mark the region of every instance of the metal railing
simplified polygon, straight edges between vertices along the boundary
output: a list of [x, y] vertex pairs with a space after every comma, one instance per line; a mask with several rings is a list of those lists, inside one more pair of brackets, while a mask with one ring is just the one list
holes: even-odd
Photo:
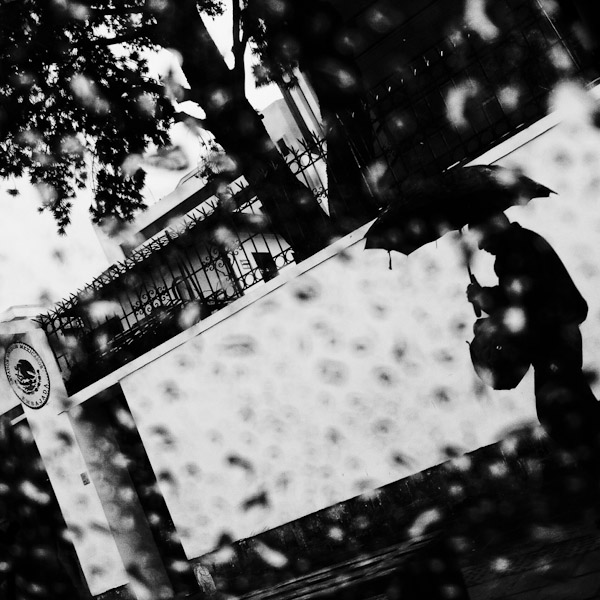
[[68, 390], [72, 394], [144, 353], [239, 298], [250, 288], [275, 277], [282, 268], [294, 262], [293, 250], [280, 236], [264, 231], [252, 232], [252, 217], [261, 218], [260, 202], [248, 187], [242, 185], [232, 191], [237, 210], [230, 214], [219, 209], [217, 200], [213, 198], [190, 215], [180, 228], [166, 230], [137, 249], [129, 258], [109, 268], [83, 289], [59, 303], [50, 311], [37, 317], [38, 322], [46, 332]]
[[327, 201], [328, 186], [327, 169], [327, 153], [325, 140], [314, 135], [310, 140], [298, 140], [300, 148], [289, 147], [289, 153], [285, 158], [287, 165], [298, 180], [311, 190], [324, 211], [329, 214], [329, 209]]

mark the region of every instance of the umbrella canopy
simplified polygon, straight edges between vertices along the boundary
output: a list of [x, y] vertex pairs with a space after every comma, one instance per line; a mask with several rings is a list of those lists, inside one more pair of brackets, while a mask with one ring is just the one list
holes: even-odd
[[407, 255], [424, 245], [437, 239], [449, 231], [459, 229], [468, 224], [479, 222], [514, 205], [523, 204], [536, 197], [547, 197], [554, 192], [517, 171], [499, 166], [477, 166], [454, 168], [429, 178], [409, 178], [402, 185], [399, 198], [381, 213], [366, 234], [366, 249], [375, 248], [398, 251]]

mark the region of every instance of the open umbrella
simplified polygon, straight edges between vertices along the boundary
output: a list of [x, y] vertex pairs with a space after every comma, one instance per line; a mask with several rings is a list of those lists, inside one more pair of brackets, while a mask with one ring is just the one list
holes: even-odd
[[401, 187], [399, 198], [381, 213], [366, 234], [366, 249], [377, 248], [409, 254], [426, 244], [436, 240], [449, 231], [459, 229], [468, 224], [479, 222], [514, 205], [523, 204], [536, 197], [548, 197], [553, 191], [529, 178], [516, 170], [503, 167], [479, 165], [452, 169], [428, 178], [408, 178]]

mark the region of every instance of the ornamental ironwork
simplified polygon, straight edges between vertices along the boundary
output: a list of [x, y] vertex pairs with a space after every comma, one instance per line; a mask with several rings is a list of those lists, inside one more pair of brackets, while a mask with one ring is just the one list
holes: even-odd
[[[226, 306], [243, 295], [247, 289], [273, 278], [284, 267], [294, 262], [293, 251], [281, 237], [266, 230], [256, 233], [248, 232], [220, 208], [217, 200], [213, 198], [194, 211], [177, 228], [169, 228], [134, 251], [127, 259], [110, 267], [82, 289], [55, 305], [52, 310], [36, 318], [46, 332], [69, 392], [74, 393]], [[231, 190], [237, 213], [247, 215], [261, 215], [261, 202], [243, 182]]]

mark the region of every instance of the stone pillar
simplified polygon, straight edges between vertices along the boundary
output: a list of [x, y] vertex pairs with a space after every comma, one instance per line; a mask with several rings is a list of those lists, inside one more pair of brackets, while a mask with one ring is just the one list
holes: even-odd
[[91, 594], [96, 595], [127, 584], [129, 580], [98, 494], [90, 479], [85, 461], [67, 412], [68, 398], [57, 364], [44, 332], [27, 319], [0, 324], [0, 357], [2, 364], [0, 371], [0, 406], [9, 409], [20, 401], [65, 521], [72, 537], [72, 541]]

